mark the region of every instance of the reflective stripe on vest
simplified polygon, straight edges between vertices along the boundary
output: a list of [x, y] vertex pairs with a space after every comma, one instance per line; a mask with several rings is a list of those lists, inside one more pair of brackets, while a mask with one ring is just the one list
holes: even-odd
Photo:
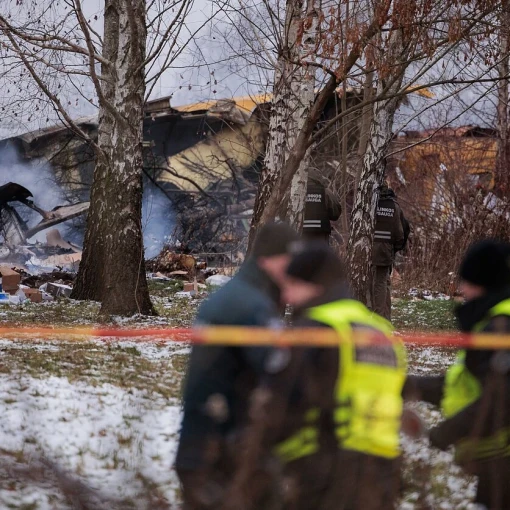
[[[465, 366], [466, 350], [461, 350], [458, 354], [455, 362], [447, 371], [445, 378], [444, 396], [441, 402], [441, 408], [443, 413], [446, 418], [450, 418], [475, 401], [480, 397], [482, 389], [480, 382]], [[473, 328], [473, 332], [480, 332], [490, 321], [494, 317], [501, 315], [506, 315], [510, 316], [510, 298], [499, 303], [489, 310], [488, 315]]]
[[455, 415], [478, 399], [481, 394], [482, 387], [478, 380], [465, 366], [466, 350], [461, 350], [457, 355], [455, 363], [448, 368], [445, 377], [445, 385], [441, 402], [441, 408], [445, 417], [449, 418]]
[[[441, 404], [442, 412], [446, 418], [452, 417], [477, 400], [482, 395], [482, 387], [480, 382], [465, 366], [466, 351], [462, 350], [458, 353], [456, 361], [447, 371], [445, 378], [444, 394]], [[510, 456], [510, 428], [506, 427], [489, 437], [475, 439], [467, 438], [460, 441], [455, 445], [455, 459], [459, 462], [465, 462], [469, 460], [488, 458], [496, 456]], [[510, 316], [510, 299], [506, 299], [490, 309], [484, 319], [475, 325], [472, 332], [480, 332], [486, 327], [492, 318], [503, 315]]]
[[311, 455], [317, 451], [319, 442], [317, 423], [319, 416], [319, 409], [310, 409], [305, 416], [305, 425], [295, 434], [282, 442], [276, 447], [274, 451], [283, 461], [288, 462], [303, 457]]
[[[339, 448], [362, 452], [367, 454], [391, 459], [399, 456], [399, 431], [403, 404], [401, 393], [405, 379], [406, 369], [405, 353], [402, 343], [392, 340], [392, 327], [388, 321], [370, 312], [363, 304], [353, 300], [342, 300], [312, 308], [307, 313], [309, 318], [328, 325], [335, 329], [341, 337], [351, 339], [353, 326], [370, 328], [377, 335], [384, 335], [388, 340], [388, 345], [360, 347], [349, 341], [340, 343], [340, 361], [338, 378], [335, 390], [337, 406], [334, 417]], [[294, 460], [317, 451], [319, 447], [317, 432], [315, 445], [311, 445], [310, 441], [300, 443], [301, 431], [284, 442], [293, 444], [292, 455], [282, 456], [283, 460]], [[304, 428], [309, 429], [311, 424], [307, 423]], [[283, 453], [278, 447], [278, 453]]]

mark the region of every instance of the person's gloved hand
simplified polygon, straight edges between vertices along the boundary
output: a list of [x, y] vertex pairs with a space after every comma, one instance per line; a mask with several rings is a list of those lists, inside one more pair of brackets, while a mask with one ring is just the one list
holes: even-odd
[[441, 450], [447, 450], [450, 445], [444, 438], [440, 427], [435, 427], [429, 431], [429, 436], [430, 444], [435, 447]]

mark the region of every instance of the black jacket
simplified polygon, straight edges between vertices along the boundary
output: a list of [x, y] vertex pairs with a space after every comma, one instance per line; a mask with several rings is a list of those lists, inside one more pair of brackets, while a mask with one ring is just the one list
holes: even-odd
[[[266, 358], [271, 349], [258, 347], [202, 346], [197, 345], [192, 348], [184, 391], [184, 413], [175, 467], [179, 470], [195, 470], [207, 464], [214, 464], [217, 459], [207, 457], [211, 442], [224, 443], [230, 435], [245, 423], [249, 396], [264, 371]], [[197, 318], [197, 324], [255, 326], [266, 326], [280, 317], [278, 308], [279, 294], [276, 287], [269, 278], [253, 261], [249, 261], [242, 267], [237, 275], [223, 287], [217, 291], [200, 307]], [[218, 413], [211, 417], [211, 403]]]
[[396, 252], [405, 248], [410, 231], [410, 227], [409, 223], [405, 218], [401, 208], [396, 200], [394, 192], [390, 189], [386, 189], [381, 192], [378, 202], [376, 217], [376, 222], [374, 235], [373, 258], [373, 264], [377, 266], [391, 266], [394, 262]]
[[[337, 405], [335, 393], [340, 361], [340, 350], [336, 347], [295, 347], [290, 349], [291, 359], [286, 369], [272, 379], [273, 391], [277, 398], [283, 396], [284, 402], [274, 407], [286, 409], [283, 426], [280, 422], [282, 433], [276, 437], [280, 441], [290, 436], [304, 425], [305, 412], [312, 408], [318, 408], [322, 411], [319, 425], [321, 448], [334, 452], [338, 447], [333, 419], [333, 414]], [[306, 312], [310, 308], [337, 301], [352, 298], [346, 286], [340, 285], [329, 290], [326, 294], [311, 301], [304, 307], [295, 311], [293, 318], [293, 328], [330, 328], [330, 326], [307, 317]], [[274, 415], [276, 420], [276, 409]]]
[[[507, 355], [505, 351], [485, 350], [467, 350], [465, 364], [468, 369], [480, 382], [482, 386], [482, 396], [472, 404], [450, 418], [445, 420], [431, 431], [430, 439], [433, 445], [444, 449], [473, 434], [476, 430], [477, 437], [487, 437], [492, 435], [502, 426], [510, 426], [510, 374], [497, 375], [493, 369], [495, 356]], [[498, 292], [488, 294], [482, 297], [468, 302], [458, 308], [456, 312], [461, 331], [470, 333], [478, 323], [484, 319], [490, 309], [503, 300], [510, 297], [510, 289], [504, 289]], [[435, 405], [439, 405], [443, 396], [444, 382], [444, 376], [409, 376], [406, 386], [407, 395], [414, 395]], [[482, 331], [488, 333], [499, 333], [510, 332], [510, 318], [506, 316], [492, 318]], [[504, 398], [503, 404], [499, 398]]]
[[341, 206], [339, 200], [316, 179], [310, 178], [308, 183], [305, 201], [305, 207], [303, 227], [304, 234], [311, 233], [331, 233], [331, 228], [330, 222], [338, 220], [341, 213]]
[[[335, 391], [340, 363], [340, 350], [336, 347], [317, 347], [303, 348], [295, 347], [290, 349], [291, 359], [284, 371], [275, 375], [272, 381], [273, 405], [268, 415], [273, 419], [272, 425], [279, 432], [272, 435], [273, 445], [292, 437], [304, 426], [306, 412], [313, 408], [320, 411], [318, 424], [319, 440], [319, 451], [310, 456], [306, 456], [290, 462], [284, 466], [285, 477], [297, 486], [299, 503], [295, 508], [302, 510], [313, 508], [366, 508], [374, 510], [374, 506], [363, 506], [358, 495], [369, 485], [373, 500], [377, 502], [377, 510], [394, 509], [393, 496], [386, 497], [386, 493], [391, 493], [399, 480], [398, 459], [389, 460], [362, 453], [339, 449], [335, 430], [334, 413], [337, 408]], [[319, 298], [307, 303], [306, 308], [297, 311], [293, 319], [293, 326], [307, 328], [330, 328], [325, 324], [306, 317], [306, 309], [319, 305], [350, 298], [347, 288], [339, 286]]]

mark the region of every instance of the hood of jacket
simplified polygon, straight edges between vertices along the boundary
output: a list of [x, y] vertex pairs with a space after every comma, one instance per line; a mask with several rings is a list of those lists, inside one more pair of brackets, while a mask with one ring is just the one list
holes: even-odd
[[257, 263], [255, 259], [250, 258], [242, 265], [237, 276], [252, 287], [258, 289], [270, 298], [278, 307], [280, 303], [280, 290], [278, 286], [269, 276]]
[[296, 319], [306, 317], [306, 313], [308, 309], [336, 301], [348, 299], [352, 299], [351, 293], [349, 291], [347, 283], [343, 282], [326, 290], [326, 292], [320, 296], [316, 297], [299, 307], [294, 307], [293, 314], [293, 318]]
[[455, 313], [461, 331], [466, 332], [472, 331], [475, 326], [486, 317], [490, 309], [502, 301], [510, 298], [510, 287], [506, 287], [497, 291], [493, 291], [474, 299], [468, 301], [456, 308]]
[[395, 192], [390, 188], [384, 187], [380, 190], [379, 195], [379, 199], [383, 200], [386, 199], [395, 199], [396, 197]]

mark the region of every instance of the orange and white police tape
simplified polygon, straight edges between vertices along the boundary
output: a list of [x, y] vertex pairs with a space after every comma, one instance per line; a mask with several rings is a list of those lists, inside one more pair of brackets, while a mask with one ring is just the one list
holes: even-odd
[[[343, 341], [352, 341], [360, 345], [378, 345], [387, 342], [382, 335], [366, 330], [359, 330], [348, 336], [339, 336], [334, 330], [327, 328], [279, 329], [233, 326], [211, 326], [196, 328], [144, 328], [70, 327], [25, 327], [5, 326], [0, 328], [0, 338], [23, 340], [52, 341], [81, 341], [88, 338], [110, 341], [116, 338], [126, 338], [160, 343], [189, 342], [198, 344], [239, 346], [243, 345], [266, 346], [334, 346]], [[403, 331], [394, 335], [406, 344], [478, 349], [510, 349], [510, 335], [502, 334], [464, 334], [456, 332], [409, 332]]]

